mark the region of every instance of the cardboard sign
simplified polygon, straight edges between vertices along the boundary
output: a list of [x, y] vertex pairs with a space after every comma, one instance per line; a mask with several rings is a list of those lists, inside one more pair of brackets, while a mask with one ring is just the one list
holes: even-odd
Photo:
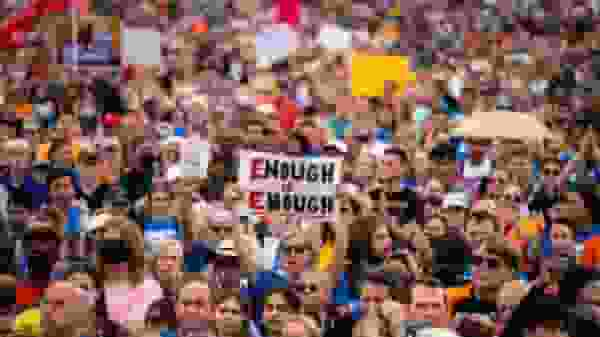
[[332, 157], [309, 158], [251, 151], [241, 151], [239, 176], [241, 188], [249, 192], [248, 196], [249, 207], [258, 211], [281, 211], [313, 218], [333, 218], [335, 213], [335, 198], [337, 187], [341, 181], [342, 169], [342, 158]]
[[192, 137], [186, 141], [188, 142], [183, 143], [181, 151], [182, 160], [181, 161], [182, 171], [182, 176], [187, 177], [207, 177], [208, 164], [211, 158], [211, 145], [206, 141], [198, 137]]

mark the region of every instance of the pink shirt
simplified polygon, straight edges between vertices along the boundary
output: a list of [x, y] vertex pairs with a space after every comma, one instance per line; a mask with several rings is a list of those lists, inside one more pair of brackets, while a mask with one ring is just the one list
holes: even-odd
[[150, 277], [146, 277], [142, 283], [137, 288], [131, 288], [126, 286], [122, 287], [113, 287], [105, 288], [105, 292], [108, 318], [124, 326], [130, 321], [143, 321], [146, 313], [150, 305], [155, 301], [163, 297], [163, 291], [158, 282]]

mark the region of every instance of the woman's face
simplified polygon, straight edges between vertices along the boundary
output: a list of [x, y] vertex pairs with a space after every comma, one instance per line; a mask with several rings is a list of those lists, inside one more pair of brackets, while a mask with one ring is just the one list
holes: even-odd
[[309, 257], [309, 248], [306, 244], [302, 243], [294, 242], [289, 242], [285, 248], [283, 259], [283, 267], [285, 271], [297, 273], [304, 271], [307, 261]]
[[168, 274], [172, 275], [181, 272], [181, 260], [179, 255], [177, 251], [176, 252], [176, 247], [171, 246], [169, 247], [165, 247], [157, 259], [157, 272], [160, 274]]
[[564, 242], [574, 242], [574, 238], [573, 234], [571, 230], [567, 225], [561, 224], [553, 224], [551, 228], [551, 239], [553, 243]]
[[94, 282], [91, 276], [87, 273], [85, 273], [78, 272], [70, 275], [67, 279], [67, 281], [69, 281], [76, 287], [80, 288], [84, 290], [92, 290], [96, 287], [94, 287]]
[[167, 215], [171, 205], [171, 198], [168, 192], [154, 192], [150, 194], [151, 201], [152, 215]]
[[372, 235], [372, 254], [378, 257], [385, 257], [391, 247], [391, 237], [389, 232], [387, 226], [380, 226]]

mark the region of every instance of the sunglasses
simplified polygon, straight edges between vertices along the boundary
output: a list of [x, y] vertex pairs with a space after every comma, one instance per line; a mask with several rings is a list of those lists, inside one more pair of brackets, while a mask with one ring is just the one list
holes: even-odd
[[478, 255], [474, 255], [472, 261], [474, 266], [480, 267], [486, 264], [488, 268], [493, 269], [500, 267], [501, 263], [499, 259], [498, 258], [490, 257], [486, 257]]
[[303, 246], [288, 246], [284, 248], [284, 250], [286, 254], [291, 256], [300, 255], [304, 254], [308, 249], [307, 247]]
[[210, 229], [214, 232], [218, 234], [222, 233], [223, 234], [229, 234], [233, 233], [233, 227], [223, 226], [210, 226]]
[[498, 314], [502, 314], [510, 312], [512, 312], [516, 309], [517, 305], [498, 305], [497, 312], [498, 310]]

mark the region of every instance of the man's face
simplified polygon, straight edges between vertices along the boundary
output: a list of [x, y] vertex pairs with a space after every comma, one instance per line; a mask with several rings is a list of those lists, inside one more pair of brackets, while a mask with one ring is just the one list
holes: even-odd
[[389, 296], [389, 290], [386, 286], [376, 283], [371, 282], [367, 282], [367, 283], [363, 288], [361, 294], [361, 301], [366, 304], [380, 304], [384, 302]]
[[424, 227], [424, 234], [430, 239], [434, 239], [443, 237], [445, 233], [445, 225], [440, 218], [432, 218]]
[[164, 247], [164, 251], [161, 251], [161, 253], [157, 259], [157, 270], [159, 274], [171, 274], [169, 275], [175, 274], [179, 272], [181, 268], [180, 262], [180, 258], [175, 246], [171, 246], [167, 247]]
[[482, 247], [473, 257], [473, 272], [474, 286], [477, 287], [487, 289], [500, 288], [505, 281], [506, 277], [510, 272], [510, 267], [506, 265], [500, 257], [489, 253], [485, 247]]
[[283, 257], [283, 266], [286, 271], [291, 272], [300, 272], [304, 271], [308, 257], [309, 249], [308, 245], [298, 242], [289, 242], [285, 248], [285, 253]]
[[50, 192], [57, 193], [73, 193], [74, 191], [72, 183], [71, 177], [67, 176], [64, 176], [53, 181], [49, 188]]
[[228, 224], [221, 223], [219, 224], [213, 224], [209, 226], [210, 230], [214, 233], [218, 240], [222, 240], [231, 239], [234, 233], [235, 229], [235, 225], [227, 223]]
[[460, 207], [452, 206], [445, 208], [442, 211], [443, 217], [444, 215], [447, 219], [449, 225], [457, 226], [461, 226], [465, 224], [465, 217], [466, 217], [464, 208]]
[[282, 294], [276, 293], [267, 298], [267, 303], [264, 309], [264, 316], [265, 322], [273, 332], [275, 335], [280, 335], [283, 330], [284, 326], [284, 316], [290, 312], [290, 308], [288, 304]]
[[176, 312], [178, 320], [193, 321], [208, 321], [212, 319], [212, 313], [210, 301], [210, 289], [206, 287], [198, 285], [199, 286], [187, 287], [181, 290], [180, 297], [176, 306]]
[[168, 212], [171, 205], [171, 199], [169, 193], [165, 192], [154, 192], [150, 194], [151, 201], [152, 213], [155, 215], [166, 215]]
[[6, 159], [11, 160], [17, 160], [26, 161], [31, 159], [31, 152], [28, 148], [22, 147], [16, 147], [14, 148], [10, 148], [5, 150]]
[[405, 165], [404, 161], [399, 158], [386, 158], [382, 160], [381, 159], [379, 168], [381, 171], [379, 175], [385, 179], [404, 176], [405, 172]]
[[495, 231], [495, 224], [493, 219], [489, 215], [481, 214], [473, 214], [467, 223], [465, 227], [465, 232], [467, 237], [472, 243], [479, 244], [492, 235]]
[[420, 286], [416, 286], [413, 290], [413, 303], [411, 306], [411, 312], [413, 320], [421, 320], [430, 321], [435, 325], [433, 326], [441, 327], [442, 323], [447, 319], [447, 311], [444, 296], [443, 289]]
[[261, 125], [251, 125], [247, 127], [247, 132], [246, 139], [247, 137], [247, 142], [251, 144], [259, 144], [262, 142], [264, 129]]
[[222, 303], [217, 306], [216, 314], [217, 324], [222, 334], [227, 335], [231, 335], [239, 332], [242, 326], [242, 322], [241, 309], [240, 302], [238, 298], [229, 298]]
[[47, 307], [46, 318], [58, 327], [62, 327], [71, 323], [74, 317], [72, 316], [74, 307], [79, 307], [83, 304], [81, 295], [77, 291], [71, 284], [65, 282], [51, 286], [47, 291], [46, 295], [47, 303]]

